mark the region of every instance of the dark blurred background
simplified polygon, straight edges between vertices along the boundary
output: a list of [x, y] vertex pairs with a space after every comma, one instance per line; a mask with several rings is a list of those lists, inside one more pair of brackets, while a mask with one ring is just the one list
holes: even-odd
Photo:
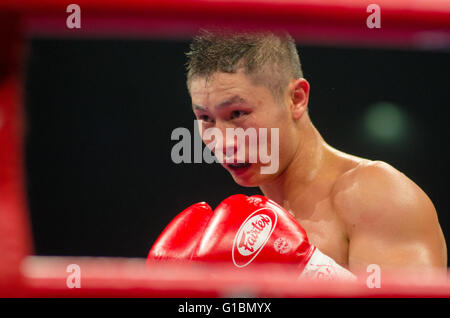
[[[217, 164], [174, 164], [171, 159], [171, 149], [178, 142], [170, 140], [174, 128], [185, 127], [193, 133], [193, 116], [185, 83], [185, 54], [189, 42], [177, 40], [148, 40], [31, 38], [29, 43], [25, 93], [27, 120], [26, 160], [28, 197], [36, 255], [145, 257], [157, 236], [175, 215], [191, 204], [206, 200], [213, 208], [227, 196], [238, 193], [261, 194], [258, 188], [244, 188], [236, 185], [226, 171]], [[415, 181], [431, 198], [437, 209], [441, 225], [447, 240], [450, 236], [449, 196], [447, 192], [449, 134], [448, 123], [450, 61], [448, 52], [357, 48], [318, 47], [300, 44], [298, 46], [305, 76], [311, 83], [310, 114], [313, 122], [329, 144], [345, 152], [371, 159], [386, 161]]]

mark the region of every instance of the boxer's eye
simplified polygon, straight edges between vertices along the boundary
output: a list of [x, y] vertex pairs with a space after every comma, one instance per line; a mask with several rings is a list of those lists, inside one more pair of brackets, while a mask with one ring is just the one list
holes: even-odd
[[200, 115], [199, 114], [198, 119], [203, 121], [209, 123], [213, 122], [213, 119], [210, 117], [206, 115]]
[[236, 111], [232, 111], [230, 115], [230, 119], [235, 119], [243, 116], [248, 114], [247, 112], [238, 110], [234, 110]]

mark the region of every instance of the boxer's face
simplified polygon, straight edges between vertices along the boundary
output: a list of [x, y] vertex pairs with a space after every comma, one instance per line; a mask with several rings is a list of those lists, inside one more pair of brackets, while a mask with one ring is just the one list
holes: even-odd
[[[240, 71], [236, 73], [216, 73], [207, 79], [203, 78], [193, 79], [190, 84], [190, 90], [194, 112], [197, 120], [201, 121], [203, 138], [204, 143], [214, 151], [216, 156], [222, 155], [224, 159], [228, 148], [234, 149], [234, 162], [237, 162], [237, 155], [239, 144], [234, 136], [227, 135], [227, 128], [241, 128], [246, 132], [250, 127], [259, 137], [260, 128], [266, 128], [267, 138], [257, 138], [257, 150], [253, 149], [249, 137], [245, 137], [245, 164], [229, 164], [225, 162], [221, 163], [230, 173], [236, 182], [243, 186], [259, 186], [274, 179], [282, 172], [292, 159], [298, 144], [295, 122], [292, 117], [286, 102], [277, 102], [268, 87], [261, 85], [255, 85], [247, 75]], [[213, 135], [209, 138], [205, 136], [205, 131], [209, 128], [217, 128], [221, 133], [218, 138]], [[250, 158], [250, 150], [258, 153], [256, 162]], [[278, 129], [279, 137], [276, 141], [273, 128]], [[267, 154], [265, 162], [260, 157], [260, 153]], [[278, 157], [273, 153], [274, 147], [278, 148]], [[272, 168], [262, 173], [261, 167]], [[266, 142], [266, 148], [262, 149], [261, 145]], [[272, 162], [266, 163], [269, 156]], [[272, 160], [278, 160], [277, 164]], [[267, 171], [275, 172], [267, 174]]]

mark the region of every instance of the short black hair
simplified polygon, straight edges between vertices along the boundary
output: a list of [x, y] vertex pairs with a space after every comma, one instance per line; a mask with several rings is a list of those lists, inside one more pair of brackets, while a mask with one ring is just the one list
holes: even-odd
[[186, 53], [188, 60], [186, 64], [187, 72], [187, 86], [190, 87], [190, 82], [195, 78], [208, 77], [217, 72], [234, 73], [241, 69], [257, 83], [266, 85], [272, 92], [276, 98], [282, 96], [287, 85], [292, 78], [296, 79], [303, 77], [299, 55], [293, 38], [286, 32], [275, 33], [270, 31], [246, 32], [236, 32], [220, 30], [212, 31], [203, 29], [193, 40], [190, 46], [190, 51]]

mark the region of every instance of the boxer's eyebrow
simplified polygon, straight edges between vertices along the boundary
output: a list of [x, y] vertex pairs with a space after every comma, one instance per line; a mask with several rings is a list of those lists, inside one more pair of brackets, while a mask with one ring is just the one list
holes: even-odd
[[224, 101], [223, 101], [217, 105], [216, 106], [217, 110], [218, 109], [229, 106], [235, 104], [240, 104], [246, 101], [242, 98], [242, 97], [238, 95], [234, 95], [234, 96]]
[[203, 107], [195, 104], [193, 104], [193, 110], [198, 110], [203, 111], [207, 110]]
[[[245, 102], [245, 99], [238, 95], [235, 95], [223, 101], [216, 105], [215, 108], [218, 110], [225, 107], [235, 104], [240, 104]], [[193, 109], [196, 110], [204, 111], [207, 110], [203, 107], [199, 105], [193, 104]]]

